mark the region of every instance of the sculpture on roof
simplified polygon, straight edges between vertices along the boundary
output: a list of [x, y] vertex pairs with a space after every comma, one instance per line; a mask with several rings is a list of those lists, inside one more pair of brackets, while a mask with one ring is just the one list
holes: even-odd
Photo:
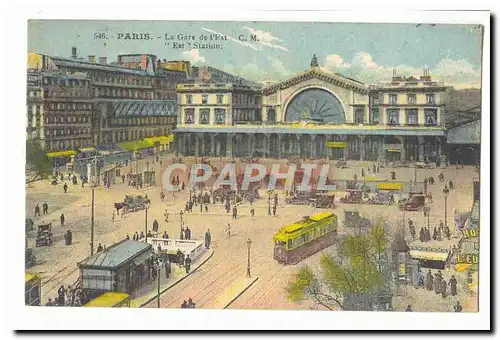
[[316, 56], [314, 53], [313, 56], [311, 60], [310, 66], [313, 67], [318, 67], [319, 65], [318, 66], [318, 61]]

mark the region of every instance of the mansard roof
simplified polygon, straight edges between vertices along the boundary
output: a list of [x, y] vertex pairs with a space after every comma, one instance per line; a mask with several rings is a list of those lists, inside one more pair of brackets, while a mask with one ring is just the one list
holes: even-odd
[[262, 90], [265, 96], [273, 93], [280, 89], [284, 89], [304, 81], [315, 78], [335, 85], [353, 90], [364, 94], [368, 94], [369, 87], [363, 83], [348, 77], [343, 76], [337, 73], [334, 73], [323, 67], [318, 66], [312, 67], [307, 70], [282, 81], [268, 86]]

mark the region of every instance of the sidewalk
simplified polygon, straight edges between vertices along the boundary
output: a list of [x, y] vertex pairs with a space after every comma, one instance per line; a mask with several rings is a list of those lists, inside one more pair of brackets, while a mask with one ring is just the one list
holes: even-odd
[[[164, 269], [160, 270], [160, 295], [169, 289], [178, 284], [204, 264], [211, 258], [214, 252], [214, 249], [210, 249], [204, 253], [192, 266], [189, 274], [186, 274], [184, 267], [180, 268], [175, 264], [172, 264], [172, 271], [169, 279], [166, 279]], [[130, 302], [130, 307], [137, 308], [142, 307], [158, 297], [158, 278], [154, 281], [150, 281], [133, 294], [133, 296]]]

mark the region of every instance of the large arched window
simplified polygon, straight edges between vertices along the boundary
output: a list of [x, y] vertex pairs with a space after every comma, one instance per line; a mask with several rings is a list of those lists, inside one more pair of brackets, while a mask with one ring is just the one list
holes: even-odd
[[312, 121], [318, 123], [328, 123], [341, 124], [345, 122], [345, 113], [342, 105], [339, 99], [328, 91], [318, 88], [310, 88], [299, 93], [292, 98], [286, 109], [285, 118], [285, 122], [308, 121]]

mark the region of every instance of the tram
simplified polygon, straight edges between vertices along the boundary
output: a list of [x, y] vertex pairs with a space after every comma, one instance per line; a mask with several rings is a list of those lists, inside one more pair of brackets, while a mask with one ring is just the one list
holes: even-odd
[[130, 298], [129, 294], [124, 293], [112, 292], [107, 292], [102, 294], [96, 298], [86, 303], [83, 307], [106, 307], [111, 308], [130, 307]]
[[307, 216], [302, 220], [281, 228], [274, 236], [274, 259], [280, 263], [287, 265], [290, 264], [296, 264], [306, 258], [317, 252], [330, 246], [335, 242], [338, 228], [338, 221], [337, 216], [330, 212], [322, 212], [311, 216]]

